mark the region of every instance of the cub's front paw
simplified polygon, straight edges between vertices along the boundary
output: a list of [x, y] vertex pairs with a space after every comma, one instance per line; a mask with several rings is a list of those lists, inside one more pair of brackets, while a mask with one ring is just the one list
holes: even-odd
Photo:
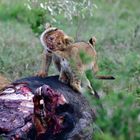
[[61, 81], [63, 83], [68, 84], [68, 82], [69, 82], [67, 77], [64, 76], [62, 77], [63, 76], [59, 77], [59, 81]]
[[79, 93], [82, 93], [82, 89], [80, 84], [75, 82], [74, 83], [70, 83], [71, 87], [76, 91]]
[[44, 71], [39, 71], [36, 75], [36, 76], [44, 78], [48, 76], [48, 74]]

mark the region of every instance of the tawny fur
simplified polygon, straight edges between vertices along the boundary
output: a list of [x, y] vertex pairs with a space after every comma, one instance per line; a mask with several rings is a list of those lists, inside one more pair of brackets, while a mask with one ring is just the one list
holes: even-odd
[[[85, 70], [92, 69], [95, 76], [98, 70], [97, 59], [97, 54], [95, 49], [96, 39], [95, 37], [91, 38], [88, 42], [77, 42], [73, 43], [71, 38], [67, 35], [61, 30], [54, 27], [48, 27], [46, 28], [46, 29], [41, 35], [40, 39], [44, 49], [42, 61], [42, 66], [40, 72], [36, 75], [43, 77], [47, 76], [48, 74], [49, 67], [52, 61], [53, 60], [56, 67], [60, 73], [59, 78], [60, 81], [70, 84], [72, 88], [80, 92], [82, 91], [81, 85], [81, 81], [84, 80], [85, 86], [93, 93], [91, 85], [88, 79], [86, 78], [85, 74]], [[90, 58], [90, 62], [84, 62], [79, 54], [84, 53]]]

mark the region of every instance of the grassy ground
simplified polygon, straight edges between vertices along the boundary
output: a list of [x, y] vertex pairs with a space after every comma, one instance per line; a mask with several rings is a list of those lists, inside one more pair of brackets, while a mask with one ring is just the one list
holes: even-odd
[[[139, 99], [140, 91], [140, 45], [140, 12], [139, 8], [140, 2], [139, 0], [116, 0], [99, 0], [101, 1], [95, 0], [94, 1], [98, 8], [95, 8], [93, 17], [87, 17], [85, 24], [78, 31], [78, 38], [82, 40], [88, 40], [94, 34], [97, 38], [97, 42], [96, 49], [98, 53], [98, 61], [100, 68], [99, 74], [105, 74], [114, 75], [117, 79], [114, 81], [103, 81], [95, 80], [91, 79], [94, 86], [101, 93], [99, 94], [106, 95], [102, 97], [103, 103], [106, 108], [105, 113], [100, 116], [96, 124], [101, 128], [101, 131], [105, 132], [101, 140], [109, 140], [118, 139], [122, 140], [125, 139], [136, 140], [140, 139], [140, 130], [138, 116]], [[5, 75], [12, 80], [27, 76], [32, 75], [39, 69], [40, 61], [40, 56], [42, 49], [38, 38], [34, 34], [27, 23], [22, 21], [23, 17], [22, 13], [19, 8], [15, 8], [15, 5], [10, 5], [13, 7], [4, 10], [3, 5], [9, 3], [9, 1], [0, 1], [1, 5], [0, 10], [0, 73]], [[55, 25], [61, 28], [70, 35], [75, 37], [77, 29], [76, 24], [70, 24], [67, 20], [62, 17], [57, 18], [64, 24], [55, 23]], [[55, 72], [53, 66], [49, 74], [54, 74]], [[18, 11], [20, 13], [17, 19], [14, 14]], [[112, 111], [110, 114], [110, 110]]]
[[38, 63], [39, 49], [39, 41], [34, 36], [32, 32], [27, 25], [22, 24], [14, 21], [7, 21], [5, 22], [1, 21], [0, 24], [0, 29], [1, 27], [0, 34], [2, 35], [0, 38], [0, 72], [3, 73], [12, 80], [14, 80], [20, 77], [31, 75], [35, 72], [35, 70], [39, 62]]

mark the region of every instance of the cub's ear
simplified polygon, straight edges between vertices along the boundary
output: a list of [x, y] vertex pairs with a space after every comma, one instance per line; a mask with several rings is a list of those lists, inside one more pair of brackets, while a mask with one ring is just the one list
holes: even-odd
[[64, 37], [64, 43], [67, 45], [71, 44], [72, 42], [73, 44], [73, 39], [70, 37], [66, 35]]
[[53, 26], [51, 24], [47, 23], [45, 25], [45, 29], [51, 28]]
[[93, 37], [89, 39], [89, 43], [93, 46], [95, 47], [96, 43], [96, 39], [97, 41], [96, 37]]

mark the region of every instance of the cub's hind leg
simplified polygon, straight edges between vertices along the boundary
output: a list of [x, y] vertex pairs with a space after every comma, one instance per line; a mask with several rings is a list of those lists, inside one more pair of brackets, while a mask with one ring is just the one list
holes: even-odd
[[97, 92], [96, 93], [96, 89], [95, 91], [94, 89], [91, 84], [91, 83], [85, 74], [84, 75], [82, 79], [82, 86], [83, 84], [82, 88], [82, 92], [85, 93], [89, 93], [95, 97], [99, 99], [100, 98]]
[[82, 79], [83, 88], [82, 88], [84, 92], [88, 92], [93, 95], [94, 95], [94, 92], [90, 82], [86, 76], [85, 74]]
[[81, 74], [82, 76], [81, 72], [77, 71], [72, 71], [70, 78], [70, 86], [75, 90], [80, 93], [82, 93], [81, 82]]
[[72, 88], [78, 92], [81, 93], [81, 78], [82, 72], [80, 71], [82, 71], [80, 66], [76, 65], [73, 65], [72, 62], [73, 62], [72, 60], [68, 61], [67, 59], [63, 58], [61, 60], [61, 65], [60, 80], [62, 76], [62, 80], [64, 75], [65, 76], [66, 74], [69, 83]]

